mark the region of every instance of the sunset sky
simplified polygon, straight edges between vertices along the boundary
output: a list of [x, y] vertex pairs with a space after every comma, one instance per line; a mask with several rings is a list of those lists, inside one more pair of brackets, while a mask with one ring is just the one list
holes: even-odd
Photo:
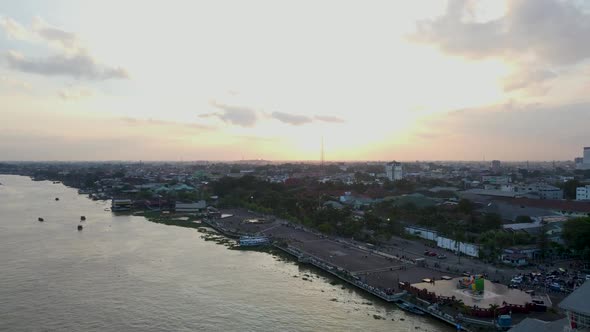
[[582, 154], [582, 146], [590, 146], [590, 2], [553, 0], [411, 1], [230, 1], [56, 0], [52, 1], [0, 0], [0, 160], [229, 160], [252, 159], [285, 160], [318, 160], [323, 135], [327, 160], [569, 160]]

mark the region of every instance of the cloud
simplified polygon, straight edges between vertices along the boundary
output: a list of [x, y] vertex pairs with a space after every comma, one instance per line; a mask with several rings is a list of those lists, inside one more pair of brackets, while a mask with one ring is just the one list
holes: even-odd
[[414, 41], [436, 45], [446, 53], [473, 58], [481, 58], [495, 56], [524, 58], [533, 57], [541, 62], [555, 65], [572, 64], [582, 61], [590, 56], [590, 43], [585, 42], [590, 34], [590, 15], [583, 11], [572, 1], [544, 0], [520, 0], [508, 1], [508, 8], [504, 16], [490, 21], [480, 22], [465, 19], [465, 14], [471, 9], [471, 2], [466, 0], [449, 0], [446, 14], [435, 19], [422, 21], [417, 24], [417, 31], [409, 38]]
[[[434, 139], [423, 149], [431, 149], [433, 154], [440, 153], [436, 158], [456, 159], [467, 159], [478, 160], [483, 156], [511, 160], [521, 160], [525, 158], [544, 160], [550, 158], [570, 160], [579, 155], [582, 147], [588, 145], [588, 134], [587, 125], [590, 121], [590, 103], [576, 103], [556, 105], [506, 103], [477, 108], [463, 109], [447, 113], [435, 115], [423, 120], [414, 135], [423, 139]], [[431, 132], [433, 137], [428, 137]]]
[[195, 129], [203, 131], [208, 131], [214, 129], [213, 127], [202, 124], [196, 123], [185, 123], [170, 121], [155, 119], [145, 119], [129, 117], [123, 117], [118, 119], [125, 124], [131, 126], [151, 126], [168, 127], [172, 127], [188, 129]]
[[3, 56], [5, 62], [10, 68], [24, 72], [47, 76], [69, 76], [77, 79], [96, 80], [119, 79], [128, 79], [130, 74], [123, 68], [101, 64], [82, 46], [75, 34], [50, 25], [37, 16], [34, 20], [30, 29], [10, 18], [4, 16], [0, 21], [0, 25], [10, 38], [25, 41], [33, 44], [38, 43], [43, 43], [50, 46], [57, 45], [60, 53], [44, 57], [30, 58], [16, 51], [12, 50]]
[[0, 84], [6, 87], [14, 89], [29, 90], [31, 89], [31, 85], [27, 82], [16, 79], [11, 78], [4, 76], [0, 76]]
[[545, 82], [554, 78], [558, 76], [555, 71], [542, 69], [537, 70], [533, 70], [523, 69], [503, 79], [504, 91], [511, 91], [523, 89], [531, 86], [532, 85], [537, 86], [537, 87], [541, 85]]
[[75, 34], [50, 25], [43, 20], [39, 17], [35, 17], [32, 25], [32, 29], [38, 36], [47, 41], [51, 42], [55, 42], [59, 44], [66, 49], [78, 50], [82, 49], [79, 42], [77, 37]]
[[29, 38], [30, 34], [28, 30], [22, 25], [18, 22], [8, 17], [0, 17], [0, 26], [5, 32], [8, 38], [13, 39], [19, 40], [23, 40]]
[[85, 98], [90, 97], [94, 94], [92, 90], [88, 88], [84, 87], [67, 87], [69, 88], [64, 88], [59, 90], [58, 92], [58, 96], [64, 100], [77, 100]]
[[14, 51], [9, 51], [4, 58], [9, 67], [24, 72], [37, 74], [47, 76], [70, 76], [77, 79], [99, 80], [114, 79], [126, 79], [130, 77], [125, 69], [106, 66], [97, 63], [95, 59], [89, 55], [84, 53], [79, 53], [72, 55], [59, 54], [43, 58], [30, 59], [19, 53]]
[[317, 115], [313, 118], [316, 120], [324, 122], [333, 123], [343, 123], [346, 121], [343, 119], [338, 117], [332, 116], [319, 116]]
[[296, 126], [305, 124], [310, 123], [314, 120], [313, 119], [309, 117], [301, 115], [298, 115], [281, 112], [274, 112], [272, 113], [271, 114], [271, 118], [275, 119], [287, 124], [296, 125]]
[[209, 103], [214, 107], [221, 110], [221, 112], [205, 114], [198, 116], [202, 118], [211, 117], [216, 117], [227, 123], [228, 123], [244, 127], [253, 127], [256, 123], [258, 119], [258, 115], [256, 110], [247, 107], [230, 105], [224, 104], [213, 100]]

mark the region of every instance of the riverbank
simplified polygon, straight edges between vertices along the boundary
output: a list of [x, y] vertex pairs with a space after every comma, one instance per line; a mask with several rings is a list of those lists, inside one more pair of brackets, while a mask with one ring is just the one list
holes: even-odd
[[[339, 281], [311, 265], [301, 265], [286, 254], [270, 248], [268, 253], [228, 249], [212, 240], [206, 241], [201, 237], [209, 235], [194, 228], [168, 227], [164, 224], [148, 222], [144, 217], [106, 212], [107, 203], [91, 200], [72, 189], [46, 181], [34, 182], [27, 178], [0, 175], [3, 185], [0, 189], [0, 259], [2, 266], [0, 296], [0, 331], [74, 331], [105, 332], [116, 331], [145, 332], [168, 331], [346, 331], [411, 331], [436, 332], [453, 330], [435, 321], [408, 314]], [[74, 230], [82, 215], [86, 216], [83, 233]], [[45, 216], [43, 224], [37, 221], [37, 216]], [[205, 225], [200, 225], [208, 232], [214, 232]]]

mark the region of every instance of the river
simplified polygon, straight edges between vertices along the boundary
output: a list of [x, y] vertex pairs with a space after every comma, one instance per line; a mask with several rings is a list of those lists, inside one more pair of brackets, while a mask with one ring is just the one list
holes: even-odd
[[[92, 201], [74, 189], [47, 181], [36, 182], [26, 177], [0, 174], [0, 303], [0, 331], [453, 331], [448, 327], [428, 317], [419, 317], [404, 312], [348, 286], [333, 284], [334, 279], [317, 270], [302, 266], [291, 260], [261, 252], [232, 250], [225, 246], [204, 240], [197, 230], [153, 223], [140, 216], [116, 216], [106, 210], [108, 202]], [[86, 217], [83, 231], [76, 231], [82, 214]], [[46, 222], [36, 221], [41, 216]]]

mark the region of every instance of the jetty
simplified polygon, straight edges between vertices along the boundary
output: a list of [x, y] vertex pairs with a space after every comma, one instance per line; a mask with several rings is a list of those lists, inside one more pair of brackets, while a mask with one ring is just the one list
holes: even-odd
[[256, 217], [251, 214], [240, 211], [235, 211], [224, 218], [203, 218], [203, 223], [227, 237], [238, 239], [244, 236], [265, 236], [269, 238], [273, 247], [294, 257], [299, 263], [311, 265], [388, 303], [405, 303], [416, 307], [425, 313], [462, 331], [472, 331], [467, 327], [463, 326], [464, 323], [492, 326], [494, 324], [486, 321], [468, 321], [439, 310], [437, 305], [418, 298], [403, 288], [411, 282], [418, 282], [427, 277], [431, 278], [435, 276], [441, 278], [442, 274], [424, 267], [404, 257], [396, 257], [365, 246], [338, 239], [333, 239], [315, 231], [306, 229], [301, 226], [274, 219], [270, 222], [251, 222]]

